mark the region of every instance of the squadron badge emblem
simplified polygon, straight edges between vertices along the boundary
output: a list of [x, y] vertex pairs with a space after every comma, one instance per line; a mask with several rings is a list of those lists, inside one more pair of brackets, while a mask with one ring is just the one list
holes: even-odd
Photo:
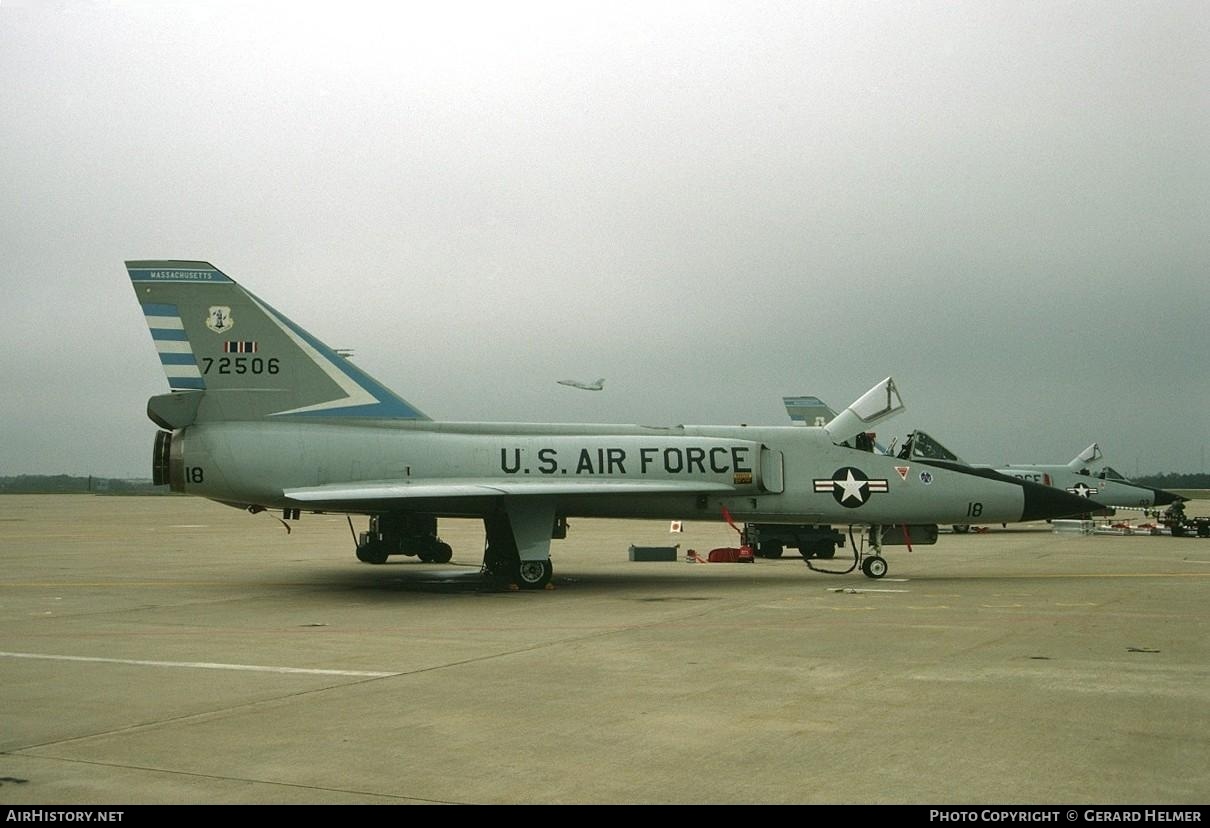
[[216, 333], [224, 333], [228, 331], [233, 327], [234, 323], [230, 306], [211, 306], [208, 311], [206, 322], [206, 326], [212, 331]]

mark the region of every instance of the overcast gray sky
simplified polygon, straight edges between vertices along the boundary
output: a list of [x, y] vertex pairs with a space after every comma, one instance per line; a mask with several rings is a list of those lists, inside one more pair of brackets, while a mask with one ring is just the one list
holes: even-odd
[[[923, 427], [971, 462], [1065, 462], [1095, 439], [1124, 473], [1205, 470], [1210, 430], [1210, 11], [1205, 2], [814, 2], [200, 3], [0, 2], [0, 474], [65, 472], [148, 477], [153, 432], [144, 400], [168, 388], [122, 263], [127, 258], [207, 259], [333, 347], [355, 348], [357, 363], [435, 419], [784, 424], [783, 394], [816, 394], [840, 409], [886, 375], [896, 377], [908, 409], [879, 438]], [[556, 385], [567, 378], [608, 378], [600, 394]]]

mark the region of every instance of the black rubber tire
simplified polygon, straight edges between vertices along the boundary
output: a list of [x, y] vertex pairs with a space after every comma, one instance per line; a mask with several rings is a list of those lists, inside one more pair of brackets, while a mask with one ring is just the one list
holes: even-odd
[[883, 577], [887, 573], [888, 567], [885, 559], [880, 556], [868, 556], [863, 559], [861, 566], [863, 574], [872, 579], [878, 579]]
[[517, 583], [521, 589], [543, 589], [551, 581], [553, 574], [553, 566], [549, 558], [543, 561], [520, 561], [516, 571]]
[[386, 563], [389, 556], [384, 543], [376, 542], [357, 547], [356, 556], [361, 562], [378, 565]]
[[760, 543], [758, 550], [759, 557], [770, 559], [777, 559], [782, 557], [783, 553], [783, 547], [781, 543]]

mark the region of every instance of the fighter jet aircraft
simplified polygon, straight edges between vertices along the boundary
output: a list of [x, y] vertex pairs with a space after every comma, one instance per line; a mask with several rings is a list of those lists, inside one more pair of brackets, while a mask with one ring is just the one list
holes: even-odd
[[[1065, 465], [1008, 464], [995, 470], [1001, 474], [1061, 489], [1069, 493], [1094, 500], [1101, 506], [1142, 509], [1168, 505], [1185, 499], [1171, 492], [1141, 485], [1128, 481], [1109, 466], [1103, 466], [1093, 474], [1103, 455], [1097, 443], [1093, 443]], [[920, 430], [911, 434], [898, 453], [900, 457], [916, 457], [962, 461], [932, 437]], [[1091, 506], [1084, 513], [1095, 513], [1102, 510]], [[978, 468], [995, 468], [990, 465], [977, 465]]]
[[1109, 466], [1098, 462], [1104, 457], [1097, 443], [1093, 443], [1065, 465], [1044, 465], [1010, 464], [1000, 469], [1001, 473], [1062, 488], [1068, 492], [1093, 499], [1106, 506], [1140, 509], [1167, 506], [1186, 499], [1175, 493], [1134, 483]]
[[[969, 464], [976, 468], [992, 468], [1002, 474], [1057, 488], [1079, 496], [1094, 499], [1103, 506], [1144, 509], [1169, 505], [1185, 499], [1174, 493], [1133, 483], [1108, 465], [1098, 465], [1104, 456], [1097, 443], [1093, 443], [1065, 465], [1008, 464], [998, 468], [988, 464]], [[897, 457], [962, 463], [966, 462], [926, 433], [919, 430], [912, 432], [896, 453]], [[805, 424], [809, 421], [820, 426], [829, 421], [836, 413], [816, 396], [783, 397], [783, 402], [793, 424]], [[879, 450], [890, 451], [878, 445]], [[1096, 512], [1090, 508], [1084, 512]]]
[[592, 391], [601, 391], [605, 382], [604, 377], [593, 382], [589, 383], [568, 379], [558, 380], [557, 383], [563, 385], [572, 387], [583, 390]]
[[[527, 588], [541, 588], [551, 580], [550, 540], [565, 536], [569, 516], [719, 520], [724, 510], [741, 521], [863, 525], [1030, 521], [1087, 511], [1090, 502], [1065, 492], [993, 472], [922, 460], [908, 463], [848, 445], [903, 405], [893, 381], [888, 377], [824, 427], [667, 426], [436, 422], [206, 261], [127, 261], [127, 270], [172, 391], [149, 399], [146, 413], [160, 428], [153, 445], [153, 477], [158, 484], [254, 512], [277, 508], [285, 519], [298, 519], [303, 511], [369, 515], [369, 529], [358, 537], [357, 558], [383, 564], [391, 554], [409, 554], [429, 561], [448, 562], [453, 551], [437, 536], [440, 517], [472, 517], [484, 520], [487, 542], [483, 570]], [[861, 561], [865, 574], [879, 578], [888, 570], [873, 531], [874, 553]]]

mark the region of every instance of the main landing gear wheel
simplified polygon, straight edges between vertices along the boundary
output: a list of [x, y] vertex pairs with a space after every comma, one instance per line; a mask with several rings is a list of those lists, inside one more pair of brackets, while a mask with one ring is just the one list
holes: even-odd
[[888, 566], [885, 559], [877, 555], [873, 555], [864, 558], [861, 565], [862, 571], [867, 577], [874, 579], [882, 578], [888, 572]]
[[550, 582], [553, 574], [553, 567], [550, 559], [542, 560], [520, 561], [517, 571], [518, 585], [523, 589], [542, 589]]
[[437, 563], [441, 564], [448, 563], [452, 557], [452, 548], [447, 544], [443, 542], [436, 542], [432, 546], [417, 551], [416, 554], [420, 561], [426, 563]]
[[356, 548], [356, 557], [363, 562], [373, 564], [385, 564], [389, 556], [386, 545], [380, 542], [371, 542]]

